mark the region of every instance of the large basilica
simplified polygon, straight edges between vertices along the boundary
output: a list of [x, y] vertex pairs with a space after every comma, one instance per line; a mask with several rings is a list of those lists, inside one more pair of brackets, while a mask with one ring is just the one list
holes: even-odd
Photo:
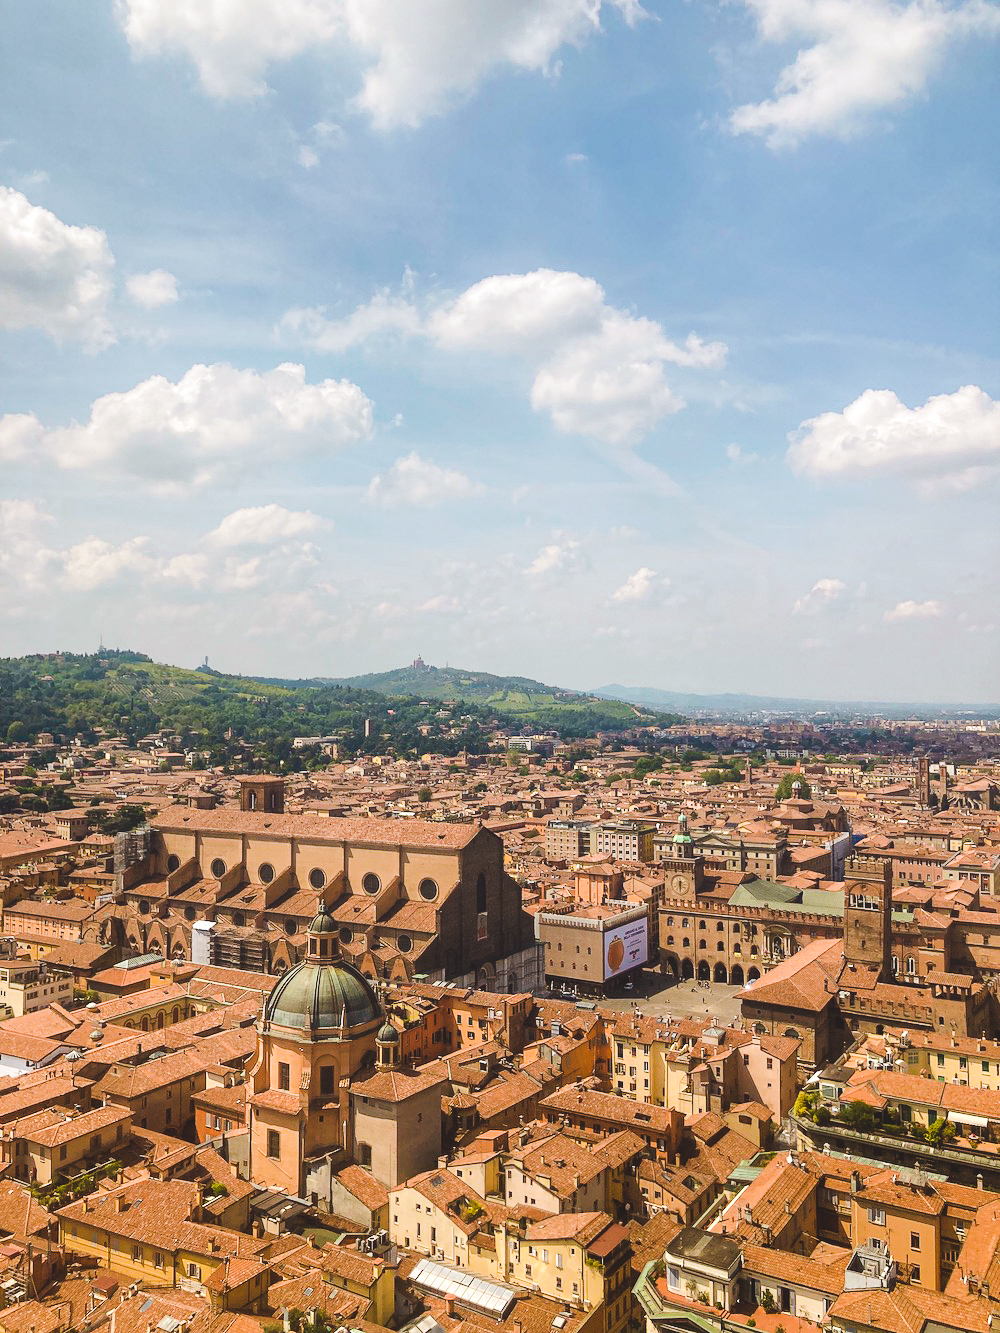
[[401, 1068], [399, 1034], [384, 1015], [373, 984], [339, 953], [338, 926], [321, 897], [316, 915], [308, 927], [305, 958], [279, 981], [269, 996], [259, 1022], [256, 1060], [249, 1075], [250, 1175], [255, 1182], [328, 1204], [337, 1172], [351, 1160], [367, 1167], [387, 1189], [435, 1164], [441, 1147], [440, 1097], [444, 1079]]

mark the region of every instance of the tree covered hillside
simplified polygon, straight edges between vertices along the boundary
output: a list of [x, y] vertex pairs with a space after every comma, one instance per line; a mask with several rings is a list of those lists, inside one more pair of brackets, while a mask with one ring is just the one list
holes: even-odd
[[391, 694], [350, 684], [318, 681], [269, 681], [157, 664], [139, 652], [107, 650], [95, 655], [53, 654], [0, 660], [0, 739], [16, 744], [50, 732], [57, 741], [78, 737], [92, 743], [104, 736], [120, 736], [133, 745], [152, 732], [169, 730], [183, 746], [210, 754], [210, 763], [225, 763], [240, 742], [253, 746], [262, 763], [296, 767], [318, 759], [319, 749], [292, 750], [294, 737], [336, 737], [343, 755], [392, 752], [398, 754], [484, 752], [497, 728], [553, 730], [572, 738], [638, 724], [634, 707], [548, 690], [537, 700], [525, 691], [483, 700], [429, 700], [426, 693]]

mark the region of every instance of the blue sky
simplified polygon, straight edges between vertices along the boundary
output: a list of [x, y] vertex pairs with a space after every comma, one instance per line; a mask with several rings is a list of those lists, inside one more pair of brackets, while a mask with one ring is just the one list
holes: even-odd
[[262, 674], [337, 675], [396, 667], [415, 657], [586, 688], [613, 681], [698, 691], [737, 690], [862, 698], [997, 701], [1000, 431], [997, 342], [1000, 7], [977, 0], [732, 0], [728, 4], [606, 0], [24, 0], [8, 7], [0, 92], [0, 598], [4, 653], [126, 645], [171, 662]]

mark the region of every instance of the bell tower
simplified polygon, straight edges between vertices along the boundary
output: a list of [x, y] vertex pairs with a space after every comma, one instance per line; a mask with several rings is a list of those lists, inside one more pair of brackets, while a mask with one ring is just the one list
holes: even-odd
[[845, 965], [877, 970], [881, 981], [893, 980], [891, 964], [892, 931], [891, 922], [892, 898], [892, 869], [891, 860], [872, 863], [870, 873], [867, 867], [853, 870], [849, 881], [845, 882], [845, 903], [843, 944]]
[[240, 809], [244, 812], [255, 812], [275, 814], [284, 814], [285, 781], [282, 777], [271, 775], [240, 776]]

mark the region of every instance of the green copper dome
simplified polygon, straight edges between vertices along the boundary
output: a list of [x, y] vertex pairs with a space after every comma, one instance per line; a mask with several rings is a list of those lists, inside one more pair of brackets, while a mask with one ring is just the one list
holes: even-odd
[[324, 905], [321, 899], [317, 912], [308, 928], [309, 934], [331, 934], [336, 932], [337, 928], [336, 923]]
[[387, 1021], [377, 1034], [377, 1040], [384, 1043], [395, 1042], [399, 1040], [399, 1036], [397, 1031], [392, 1024]]
[[264, 1007], [264, 1022], [279, 1026], [302, 1029], [333, 1029], [362, 1027], [381, 1017], [381, 1007], [375, 993], [366, 978], [348, 962], [338, 958], [328, 962], [319, 963], [308, 961], [302, 962], [277, 983]]

